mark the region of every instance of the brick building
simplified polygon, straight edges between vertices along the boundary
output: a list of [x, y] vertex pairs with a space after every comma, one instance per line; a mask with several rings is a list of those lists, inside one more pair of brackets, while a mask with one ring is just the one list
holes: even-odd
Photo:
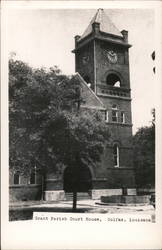
[[[85, 170], [82, 177], [88, 178], [92, 188], [91, 192], [92, 198], [98, 198], [103, 194], [121, 194], [123, 187], [127, 188], [129, 193], [135, 192], [134, 188], [135, 184], [134, 171], [132, 163], [132, 127], [131, 104], [131, 95], [129, 71], [129, 49], [131, 46], [128, 42], [128, 33], [125, 29], [120, 32], [106, 15], [103, 9], [99, 9], [93, 18], [82, 36], [75, 36], [75, 48], [73, 52], [75, 55], [75, 64], [76, 78], [79, 79], [82, 91], [82, 95], [84, 99], [84, 104], [81, 105], [82, 108], [88, 108], [100, 110], [103, 114], [111, 135], [111, 139], [102, 157], [102, 160], [94, 170], [90, 167]], [[60, 199], [64, 198], [65, 189], [66, 183], [71, 176], [66, 170], [66, 169], [56, 175], [49, 173], [47, 176], [45, 188], [45, 199], [49, 200], [56, 199]], [[35, 196], [40, 196], [40, 187], [39, 182], [33, 184], [33, 188], [35, 188]]]

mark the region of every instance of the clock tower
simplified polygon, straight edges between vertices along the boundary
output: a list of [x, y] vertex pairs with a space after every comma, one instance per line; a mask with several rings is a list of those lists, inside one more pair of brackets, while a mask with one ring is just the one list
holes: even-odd
[[123, 187], [130, 189], [134, 187], [135, 183], [134, 172], [132, 161], [132, 127], [131, 104], [131, 96], [129, 70], [129, 49], [131, 46], [128, 42], [128, 32], [125, 30], [119, 31], [111, 21], [103, 9], [98, 9], [84, 33], [80, 36], [75, 36], [75, 48], [73, 52], [75, 53], [75, 69], [82, 77], [91, 89], [96, 97], [102, 102], [105, 109], [101, 111], [103, 114], [111, 135], [109, 144], [102, 157], [102, 161], [95, 171], [95, 176], [93, 180], [93, 185], [94, 189], [105, 189], [110, 188], [117, 189]]

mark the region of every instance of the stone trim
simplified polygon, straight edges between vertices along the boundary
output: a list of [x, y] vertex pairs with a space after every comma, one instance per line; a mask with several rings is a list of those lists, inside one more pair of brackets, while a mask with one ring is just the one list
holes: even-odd
[[105, 178], [93, 178], [92, 181], [105, 181], [105, 182], [109, 179]]
[[65, 194], [64, 190], [52, 190], [48, 191], [44, 191], [44, 199], [47, 201], [54, 201], [65, 200]]
[[[114, 187], [114, 189], [112, 188], [108, 189], [92, 189], [92, 199], [100, 199], [102, 195], [103, 197], [104, 195], [109, 196], [113, 196], [111, 195], [115, 196], [122, 195], [123, 193], [123, 192], [122, 188], [115, 189]], [[130, 195], [136, 195], [137, 191], [136, 188], [127, 188], [127, 194]]]
[[[120, 149], [132, 149], [132, 146], [128, 147], [130, 146], [120, 146]], [[107, 148], [112, 148], [114, 146], [112, 145], [107, 145]]]
[[120, 166], [118, 167], [107, 167], [107, 170], [110, 170], [108, 169], [113, 170], [130, 170], [134, 171], [134, 168], [133, 167], [129, 168], [131, 167], [124, 167]]
[[127, 126], [132, 127], [134, 125], [129, 123], [125, 123], [113, 122], [106, 122], [109, 124], [113, 125], [124, 126], [122, 127]]
[[[122, 34], [120, 35], [107, 33], [103, 31], [100, 30], [101, 35], [106, 35], [104, 36], [115, 38], [119, 38], [123, 43], [123, 35]], [[121, 32], [120, 31], [120, 33], [121, 33]]]
[[62, 179], [60, 178], [56, 179], [58, 178], [53, 178], [55, 179], [45, 179], [45, 181], [53, 181], [51, 182], [56, 181], [62, 181]]
[[40, 184], [12, 184], [14, 185], [10, 185], [9, 188], [16, 188], [29, 187], [27, 188], [33, 187], [37, 187], [42, 185]]
[[[97, 84], [97, 87], [100, 87], [107, 90], [115, 90], [113, 91], [117, 90], [129, 93], [130, 91], [131, 93], [131, 89], [129, 88], [121, 87], [120, 86], [118, 90], [117, 87], [109, 86], [108, 86], [104, 84]], [[118, 74], [120, 78], [123, 78], [119, 73], [114, 70], [110, 70], [106, 71], [106, 72], [104, 76], [104, 80], [109, 73], [113, 73]], [[104, 83], [105, 83], [105, 81], [101, 81]]]
[[107, 41], [111, 43], [112, 43], [123, 46], [124, 47], [128, 48], [132, 47], [132, 45], [127, 43], [127, 44], [121, 41], [117, 41], [112, 38], [108, 37], [102, 37], [101, 35], [99, 36], [95, 36], [94, 39], [98, 40]]
[[77, 43], [77, 47], [73, 50], [71, 51], [74, 53], [75, 53], [81, 48], [85, 45], [94, 40], [94, 36], [90, 36], [92, 35], [90, 33], [87, 37], [86, 35], [86, 39], [81, 41], [78, 45]]
[[92, 199], [100, 199], [102, 195], [103, 196], [106, 195], [106, 196], [117, 195], [122, 195], [122, 189], [92, 189]]
[[97, 96], [104, 97], [108, 98], [107, 97], [114, 99], [119, 99], [129, 101], [133, 100], [132, 99], [128, 97], [124, 97], [112, 95], [107, 94], [97, 93]]
[[81, 108], [89, 109], [93, 109], [97, 110], [106, 111], [106, 108], [102, 107], [104, 108], [102, 108], [95, 106], [88, 106], [84, 105], [86, 106], [82, 105], [81, 104]]
[[122, 41], [117, 41], [110, 37], [102, 37], [102, 35], [93, 35], [93, 33], [90, 33], [90, 34], [80, 41], [77, 46], [74, 50], [71, 51], [74, 53], [75, 53], [81, 48], [90, 42], [94, 40], [100, 40], [105, 41], [116, 44], [120, 46], [122, 46], [128, 48], [132, 47], [132, 45], [130, 44], [125, 43]]

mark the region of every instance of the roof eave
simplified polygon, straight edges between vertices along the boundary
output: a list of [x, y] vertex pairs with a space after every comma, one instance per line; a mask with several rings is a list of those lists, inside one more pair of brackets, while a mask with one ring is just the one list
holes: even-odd
[[72, 53], [75, 53], [76, 52], [81, 48], [90, 42], [96, 39], [97, 40], [107, 41], [108, 42], [120, 45], [125, 47], [128, 48], [132, 47], [132, 45], [128, 43], [123, 42], [125, 41], [122, 42], [116, 41], [108, 37], [103, 37], [95, 35], [94, 35], [91, 33], [92, 34], [86, 37], [87, 39], [89, 36], [89, 39], [80, 40], [82, 41], [80, 42], [79, 42], [77, 47], [73, 50], [72, 49]]

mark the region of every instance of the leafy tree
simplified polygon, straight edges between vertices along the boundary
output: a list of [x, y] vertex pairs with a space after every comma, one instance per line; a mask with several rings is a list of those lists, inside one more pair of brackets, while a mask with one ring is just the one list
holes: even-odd
[[[155, 110], [154, 107], [151, 111], [152, 115], [152, 122], [151, 126], [147, 127], [143, 127], [139, 129], [133, 138], [134, 152], [134, 165], [136, 172], [136, 180], [137, 186], [142, 187], [151, 187], [149, 186], [155, 187]], [[153, 51], [151, 55], [152, 60], [154, 61], [155, 59], [155, 51]], [[155, 67], [153, 67], [153, 71], [155, 74]]]
[[149, 127], [144, 127], [140, 128], [134, 136], [133, 138], [134, 154], [134, 164], [136, 172], [136, 182], [138, 187], [154, 187], [155, 185], [155, 110], [153, 110], [153, 118], [152, 125]]
[[[10, 169], [19, 170], [23, 174], [29, 174], [31, 166], [34, 166], [33, 161], [38, 161], [36, 164], [42, 166], [43, 162], [39, 162], [39, 149], [42, 142], [42, 134], [45, 126], [51, 118], [50, 116], [52, 112], [54, 113], [64, 106], [65, 100], [65, 92], [62, 91], [62, 87], [59, 86], [60, 82], [65, 85], [70, 80], [65, 76], [60, 74], [60, 72], [57, 67], [51, 68], [47, 73], [46, 69], [33, 69], [21, 61], [10, 59], [9, 64], [9, 121], [10, 133]], [[43, 165], [42, 170], [45, 169]]]
[[[105, 146], [105, 141], [109, 139], [109, 134], [106, 127], [101, 115], [97, 112], [84, 111], [80, 110], [80, 111], [71, 112], [63, 111], [54, 115], [55, 116], [47, 125], [44, 132], [44, 145], [42, 146], [43, 152], [49, 151], [51, 152], [51, 158], [53, 155], [56, 165], [61, 162], [65, 166], [75, 170], [75, 168], [91, 166], [95, 166], [96, 162], [100, 161], [100, 158]], [[76, 204], [75, 198], [77, 191], [77, 187], [73, 187], [73, 194], [74, 199], [73, 207], [75, 210]], [[79, 185], [79, 179], [75, 176], [74, 182]], [[45, 153], [49, 156], [49, 152]]]
[[81, 95], [79, 83], [75, 77], [68, 77], [62, 74], [56, 66], [47, 70], [43, 68], [39, 69], [33, 69], [23, 62], [11, 58], [9, 62], [9, 107], [10, 147], [10, 168], [18, 170], [23, 174], [29, 174], [32, 169], [36, 164], [44, 177], [46, 173], [51, 167], [54, 172], [64, 166], [71, 167], [95, 165], [99, 161], [105, 146], [105, 144], [109, 137], [108, 129], [103, 119], [101, 114], [95, 111], [85, 110], [80, 109], [80, 105], [83, 100]]

